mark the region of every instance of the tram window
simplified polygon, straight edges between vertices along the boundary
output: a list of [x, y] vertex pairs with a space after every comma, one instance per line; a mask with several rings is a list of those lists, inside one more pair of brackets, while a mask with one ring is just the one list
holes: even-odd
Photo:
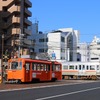
[[60, 65], [53, 64], [52, 67], [52, 71], [60, 71]]
[[11, 65], [11, 69], [17, 69], [18, 67], [18, 62], [13, 62], [9, 65]]
[[36, 70], [34, 71], [38, 70], [36, 68], [37, 64], [36, 63], [32, 63], [32, 70]]
[[41, 71], [44, 71], [44, 64], [40, 64], [40, 67]]
[[56, 65], [56, 71], [60, 71], [60, 65]]
[[43, 64], [43, 70], [46, 71], [50, 71], [50, 65], [46, 64]]
[[37, 64], [37, 70], [40, 71], [40, 64]]
[[45, 63], [44, 66], [44, 71], [47, 71], [47, 67]]
[[50, 71], [50, 65], [48, 63], [47, 67], [47, 71]]
[[55, 66], [56, 65], [52, 64], [52, 71], [55, 71]]
[[22, 62], [19, 62], [19, 66], [18, 69], [22, 69]]
[[67, 70], [68, 68], [67, 64], [66, 66], [65, 64], [63, 67], [64, 70]]
[[30, 70], [30, 63], [26, 63], [25, 66], [26, 70]]
[[74, 68], [73, 64], [72, 66], [69, 66], [69, 69], [74, 69]]

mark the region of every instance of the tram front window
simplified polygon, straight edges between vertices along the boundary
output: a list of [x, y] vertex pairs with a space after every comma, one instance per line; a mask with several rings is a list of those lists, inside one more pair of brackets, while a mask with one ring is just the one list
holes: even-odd
[[21, 70], [22, 68], [22, 62], [11, 62], [10, 65], [10, 69], [16, 69]]

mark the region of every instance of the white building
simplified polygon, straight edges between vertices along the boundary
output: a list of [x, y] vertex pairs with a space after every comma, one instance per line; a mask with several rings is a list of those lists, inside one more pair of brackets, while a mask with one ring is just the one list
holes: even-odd
[[92, 42], [90, 44], [90, 61], [100, 61], [100, 38], [97, 38], [95, 35], [94, 38]]
[[38, 54], [44, 53], [45, 54], [49, 53], [47, 54], [53, 59], [54, 59], [53, 56], [55, 56], [57, 61], [77, 61], [77, 45], [79, 32], [76, 30], [71, 29], [73, 28], [65, 28], [61, 29], [55, 30], [46, 34], [40, 33], [35, 34], [33, 35], [33, 39], [35, 39], [35, 43], [34, 52]]
[[100, 61], [100, 38], [97, 38], [95, 35], [94, 38], [92, 42], [90, 44], [86, 43], [79, 43], [77, 46], [77, 52], [78, 58], [77, 56], [77, 61], [87, 61], [85, 62], [90, 61]]
[[78, 43], [77, 48], [77, 61], [80, 61], [85, 62], [89, 61], [90, 57], [89, 48], [89, 44], [87, 43]]

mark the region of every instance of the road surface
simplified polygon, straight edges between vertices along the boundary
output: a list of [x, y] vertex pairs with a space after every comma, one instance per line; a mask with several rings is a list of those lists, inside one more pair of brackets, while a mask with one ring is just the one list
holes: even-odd
[[10, 89], [6, 91], [6, 90], [3, 91], [2, 89], [0, 92], [0, 100], [100, 100], [100, 81], [93, 81], [89, 82], [78, 82], [70, 84], [56, 84], [44, 86], [32, 87], [22, 89], [21, 87], [21, 89], [17, 89], [11, 90]]

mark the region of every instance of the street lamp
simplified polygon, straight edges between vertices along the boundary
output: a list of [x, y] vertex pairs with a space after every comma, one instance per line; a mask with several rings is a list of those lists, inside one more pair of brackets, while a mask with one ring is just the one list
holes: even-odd
[[2, 53], [1, 66], [1, 74], [2, 84], [3, 82], [3, 57], [4, 45], [4, 34], [2, 34]]

